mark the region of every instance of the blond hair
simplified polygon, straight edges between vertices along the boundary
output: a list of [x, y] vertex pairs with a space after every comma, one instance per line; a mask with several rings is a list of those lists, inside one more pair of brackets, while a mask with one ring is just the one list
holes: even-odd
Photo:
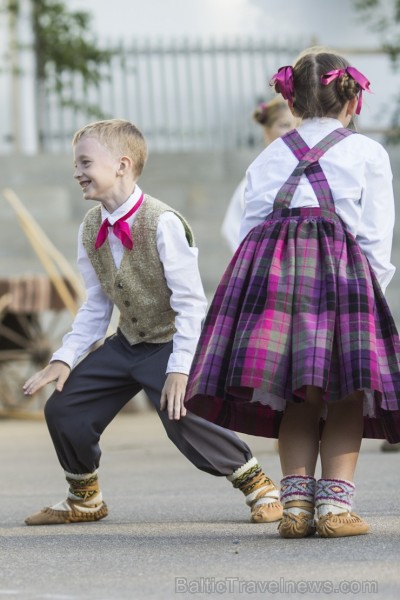
[[108, 120], [102, 120], [87, 124], [75, 133], [72, 140], [73, 147], [84, 137], [94, 137], [113, 155], [127, 156], [132, 160], [134, 176], [138, 177], [142, 173], [148, 154], [147, 145], [143, 135], [137, 127], [127, 120], [117, 119], [112, 119]]
[[253, 112], [252, 116], [254, 121], [267, 128], [272, 127], [274, 123], [278, 120], [283, 113], [289, 110], [287, 103], [281, 96], [276, 96], [271, 100], [267, 102], [263, 102], [258, 105]]

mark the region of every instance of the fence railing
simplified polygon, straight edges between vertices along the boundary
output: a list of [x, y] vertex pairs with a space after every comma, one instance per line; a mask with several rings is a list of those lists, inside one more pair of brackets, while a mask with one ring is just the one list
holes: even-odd
[[[79, 75], [64, 74], [61, 89], [56, 84], [56, 77], [49, 73], [45, 85], [35, 90], [32, 65], [13, 72], [12, 79], [5, 69], [0, 69], [0, 83], [5, 92], [0, 99], [0, 107], [3, 117], [0, 127], [0, 152], [18, 152], [25, 147], [38, 148], [45, 152], [70, 152], [70, 139], [76, 130], [88, 122], [96, 119], [117, 117], [131, 120], [143, 131], [151, 151], [168, 151], [222, 150], [250, 146], [262, 140], [260, 128], [252, 121], [251, 114], [256, 104], [273, 96], [267, 81], [280, 65], [291, 63], [301, 50], [310, 44], [310, 40], [292, 38], [285, 42], [270, 38], [240, 38], [223, 41], [186, 39], [164, 40], [145, 39], [109, 45], [111, 59], [100, 68], [101, 76], [98, 85], [90, 84]], [[387, 118], [394, 113], [400, 114], [398, 87], [394, 81], [393, 72], [387, 57], [381, 50], [348, 48], [342, 51], [348, 58], [356, 58], [357, 65], [366, 66], [365, 72], [373, 73], [388, 99], [386, 109], [375, 108], [369, 123], [365, 123], [363, 110], [363, 131], [384, 139], [393, 139], [399, 136], [398, 120]], [[22, 99], [18, 108], [15, 101], [18, 95]], [[377, 95], [365, 99], [370, 104]], [[30, 86], [26, 76], [31, 71]], [[23, 134], [28, 141], [22, 142]]]
[[[41, 133], [43, 148], [48, 151], [63, 151], [70, 146], [71, 136], [75, 130], [96, 116], [125, 118], [134, 122], [144, 133], [152, 150], [169, 151], [206, 149], [248, 146], [261, 136], [259, 129], [251, 120], [251, 113], [256, 103], [273, 95], [267, 81], [280, 65], [290, 63], [305, 44], [303, 40], [292, 40], [288, 43], [250, 39], [240, 39], [223, 42], [187, 40], [172, 41], [141, 40], [115, 47], [110, 62], [102, 67], [102, 79], [98, 86], [88, 86], [79, 76], [65, 76], [63, 93], [55, 93], [51, 76], [47, 83], [44, 127]], [[69, 99], [73, 95], [73, 106]]]

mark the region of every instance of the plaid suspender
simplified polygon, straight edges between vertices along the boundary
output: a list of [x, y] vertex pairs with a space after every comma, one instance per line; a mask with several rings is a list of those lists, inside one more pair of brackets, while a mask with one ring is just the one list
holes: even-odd
[[293, 153], [300, 161], [290, 176], [280, 189], [275, 199], [273, 210], [289, 207], [293, 196], [303, 174], [306, 175], [316, 195], [321, 208], [325, 208], [330, 210], [334, 210], [334, 204], [332, 194], [328, 183], [318, 161], [324, 155], [326, 151], [346, 137], [356, 132], [344, 128], [340, 128], [333, 131], [320, 141], [317, 145], [310, 149], [301, 137], [297, 130], [295, 129], [284, 135], [282, 139]]

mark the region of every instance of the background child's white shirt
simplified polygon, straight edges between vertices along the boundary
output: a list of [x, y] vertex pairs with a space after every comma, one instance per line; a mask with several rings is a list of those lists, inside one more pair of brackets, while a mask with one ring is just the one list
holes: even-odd
[[244, 176], [243, 178], [236, 188], [229, 203], [221, 228], [221, 232], [232, 252], [235, 252], [240, 242], [240, 226], [244, 208], [244, 195], [246, 184], [246, 179]]
[[[171, 306], [177, 314], [175, 322], [176, 332], [173, 337], [173, 350], [168, 363], [167, 372], [179, 372], [188, 374], [205, 314], [207, 303], [202, 284], [198, 267], [198, 248], [189, 247], [182, 222], [173, 212], [167, 211], [159, 219], [157, 230], [157, 246], [168, 286], [171, 291]], [[102, 290], [99, 281], [82, 243], [82, 224], [78, 236], [78, 266], [84, 281], [87, 296], [75, 318], [70, 332], [64, 336], [61, 348], [54, 353], [51, 360], [60, 360], [73, 367], [78, 361], [95, 343], [104, 338], [111, 319], [114, 304]], [[125, 203], [110, 215], [102, 208], [102, 220], [107, 217], [112, 223], [128, 212], [141, 196], [141, 190], [136, 186], [134, 193]], [[124, 250], [120, 240], [111, 233], [108, 238], [116, 267], [120, 266]], [[135, 218], [135, 214], [126, 221], [131, 226]]]
[[[395, 271], [395, 267], [390, 263], [394, 222], [394, 203], [392, 183], [392, 174], [388, 154], [380, 143], [360, 134], [355, 134], [344, 139], [330, 149], [319, 161], [332, 191], [336, 211], [356, 238], [376, 275], [384, 292]], [[245, 208], [240, 233], [241, 240], [272, 211], [273, 203], [278, 191], [297, 165], [298, 160], [282, 140], [278, 139], [268, 146], [252, 163], [246, 173]], [[332, 131], [342, 126], [339, 120], [328, 118], [304, 120], [298, 131], [310, 149]], [[291, 207], [318, 206], [316, 196], [307, 178], [304, 174], [292, 200]]]

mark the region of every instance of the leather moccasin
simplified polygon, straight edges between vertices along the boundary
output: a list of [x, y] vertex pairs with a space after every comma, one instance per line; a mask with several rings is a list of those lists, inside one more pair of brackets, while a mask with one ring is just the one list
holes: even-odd
[[24, 522], [28, 525], [53, 525], [73, 523], [97, 521], [107, 516], [108, 512], [107, 506], [103, 501], [95, 511], [85, 511], [79, 510], [78, 505], [67, 499], [67, 503], [71, 510], [57, 510], [50, 507], [46, 507], [26, 518]]
[[314, 535], [316, 530], [313, 518], [308, 511], [297, 515], [289, 512], [284, 514], [280, 523], [278, 526], [278, 530], [281, 537], [286, 538], [305, 538]]
[[251, 510], [251, 521], [255, 523], [266, 523], [275, 522], [281, 520], [283, 513], [283, 505], [278, 501], [274, 501], [276, 502], [258, 504], [254, 505]]
[[338, 514], [329, 513], [319, 518], [316, 523], [317, 531], [320, 537], [330, 538], [351, 536], [362, 535], [368, 533], [369, 529], [368, 525], [361, 517], [354, 513], [345, 512]]

